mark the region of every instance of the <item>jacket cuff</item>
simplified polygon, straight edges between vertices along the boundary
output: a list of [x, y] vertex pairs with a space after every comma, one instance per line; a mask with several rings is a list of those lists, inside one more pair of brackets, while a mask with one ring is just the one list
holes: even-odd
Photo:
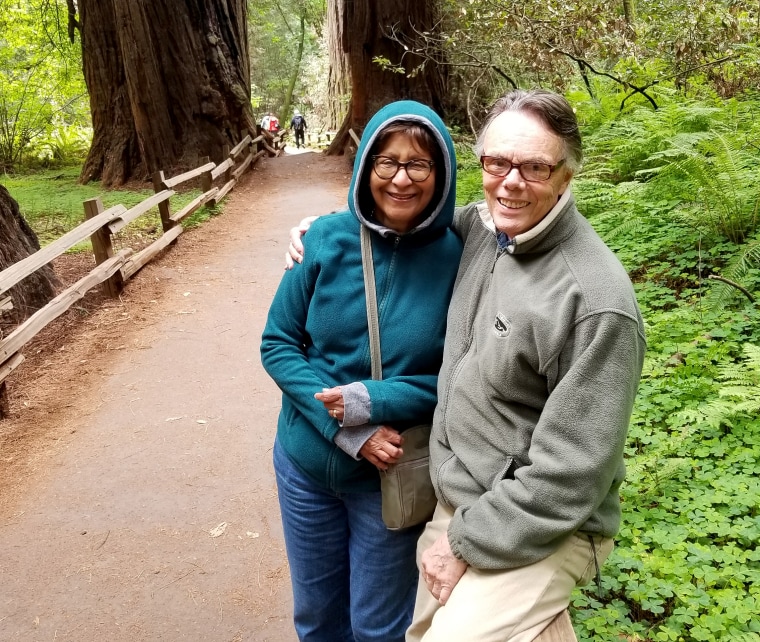
[[456, 510], [454, 515], [450, 521], [447, 530], [447, 537], [452, 554], [459, 560], [469, 564], [469, 563], [464, 557], [461, 550], [464, 544], [462, 530], [463, 524], [461, 516], [461, 508]]
[[370, 419], [371, 409], [371, 402], [368, 390], [363, 382], [353, 382], [349, 384], [341, 386], [344, 404], [344, 416], [341, 426], [348, 427], [361, 426], [368, 423]]
[[358, 461], [363, 458], [359, 456], [359, 452], [363, 446], [378, 429], [377, 425], [366, 424], [362, 426], [349, 428], [341, 427], [335, 435], [334, 440], [336, 445], [354, 459]]

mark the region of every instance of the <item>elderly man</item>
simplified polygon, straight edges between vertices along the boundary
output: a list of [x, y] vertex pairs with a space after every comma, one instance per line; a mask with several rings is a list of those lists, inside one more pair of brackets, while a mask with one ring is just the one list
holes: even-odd
[[534, 639], [568, 603], [574, 586], [590, 582], [611, 550], [620, 521], [619, 487], [624, 477], [623, 448], [646, 349], [642, 322], [631, 283], [623, 267], [577, 210], [569, 187], [582, 159], [581, 137], [573, 110], [562, 96], [545, 90], [514, 91], [495, 102], [475, 147], [482, 164], [485, 201], [458, 209], [454, 226], [466, 243], [450, 307], [431, 441], [431, 474], [439, 503], [418, 544], [419, 584], [414, 618], [406, 642], [527, 642]]
[[644, 328], [630, 280], [620, 263], [577, 210], [569, 186], [582, 158], [581, 141], [575, 114], [564, 98], [548, 91], [512, 92], [494, 104], [475, 146], [482, 165], [485, 201], [458, 210], [455, 226], [466, 243], [451, 304], [431, 442], [431, 472], [440, 504], [417, 545], [421, 575], [413, 624], [407, 634], [407, 642], [463, 640], [528, 642], [568, 605], [573, 587], [589, 581], [610, 552], [620, 521], [619, 488], [624, 475], [623, 448], [645, 353]]

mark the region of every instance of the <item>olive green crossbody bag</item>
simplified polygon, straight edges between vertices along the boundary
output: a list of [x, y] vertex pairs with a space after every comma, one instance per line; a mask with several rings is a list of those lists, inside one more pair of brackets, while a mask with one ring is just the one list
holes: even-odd
[[[429, 467], [429, 452], [430, 424], [420, 424], [402, 432], [404, 439], [402, 457], [386, 471], [380, 471], [382, 499], [382, 519], [389, 530], [397, 530], [407, 528], [428, 521], [433, 513], [437, 502], [430, 476]], [[382, 380], [382, 374], [378, 314], [370, 232], [363, 224], [361, 230], [361, 242], [370, 342], [370, 350], [373, 380]]]

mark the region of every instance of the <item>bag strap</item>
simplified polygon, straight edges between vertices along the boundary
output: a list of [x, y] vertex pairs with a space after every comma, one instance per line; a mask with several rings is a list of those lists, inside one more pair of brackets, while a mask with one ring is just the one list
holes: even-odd
[[372, 371], [372, 379], [377, 380], [382, 380], [382, 369], [376, 293], [374, 268], [371, 241], [371, 234], [365, 225], [361, 225], [361, 239], [362, 261], [364, 274], [365, 290], [370, 342], [370, 351]]

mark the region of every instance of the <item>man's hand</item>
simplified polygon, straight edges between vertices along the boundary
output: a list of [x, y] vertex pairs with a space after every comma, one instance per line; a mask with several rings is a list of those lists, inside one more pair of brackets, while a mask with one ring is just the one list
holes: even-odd
[[292, 227], [290, 231], [290, 243], [285, 258], [285, 269], [289, 270], [293, 268], [294, 262], [301, 263], [303, 259], [304, 251], [304, 247], [301, 238], [308, 230], [311, 224], [319, 216], [310, 216], [301, 220], [298, 226]]
[[387, 470], [388, 466], [397, 462], [398, 458], [404, 453], [400, 447], [403, 442], [403, 437], [395, 430], [387, 426], [381, 426], [364, 444], [358, 453], [380, 470]]
[[429, 591], [441, 605], [445, 605], [449, 598], [454, 588], [465, 572], [468, 567], [467, 563], [455, 557], [451, 550], [446, 531], [421, 555], [421, 567], [423, 578]]

